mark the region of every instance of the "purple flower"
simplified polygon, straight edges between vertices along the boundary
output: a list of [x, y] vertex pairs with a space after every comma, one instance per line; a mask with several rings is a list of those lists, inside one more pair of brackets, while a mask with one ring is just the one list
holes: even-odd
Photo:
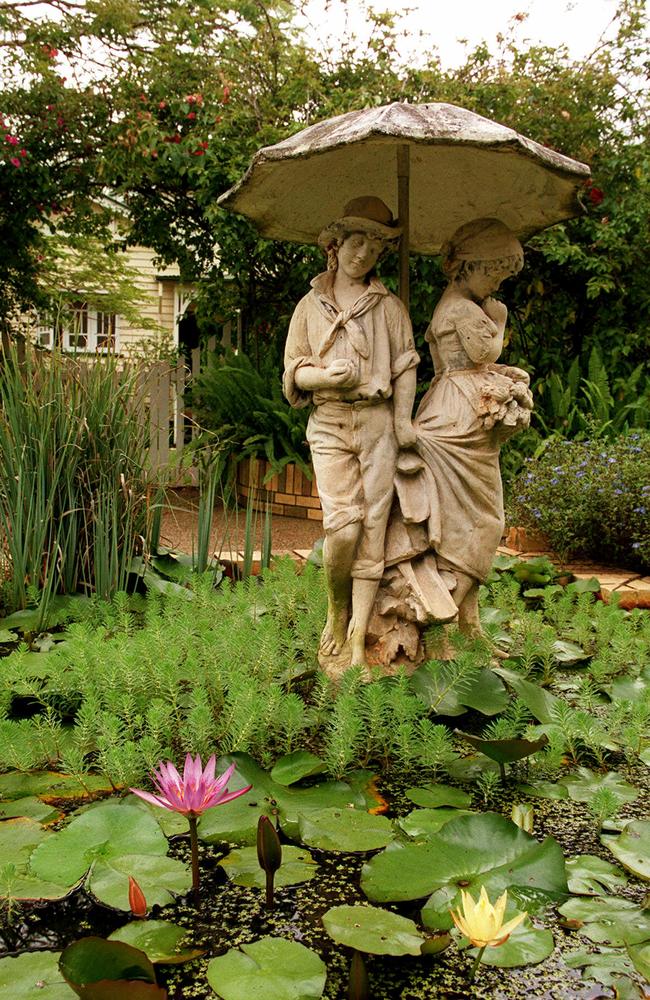
[[184, 770], [182, 778], [172, 762], [159, 762], [159, 769], [153, 773], [153, 782], [158, 795], [132, 788], [132, 792], [145, 801], [186, 816], [189, 823], [192, 865], [192, 878], [195, 904], [199, 903], [199, 860], [197, 822], [198, 817], [209, 808], [226, 803], [248, 792], [252, 785], [228, 793], [227, 784], [235, 768], [234, 762], [219, 778], [215, 777], [216, 757], [212, 754], [203, 770], [200, 754], [194, 758], [188, 753], [185, 760]]
[[132, 792], [147, 802], [190, 817], [198, 817], [208, 808], [226, 803], [248, 792], [252, 785], [228, 793], [227, 784], [235, 769], [234, 763], [221, 776], [215, 778], [216, 757], [212, 754], [203, 771], [200, 754], [194, 760], [188, 752], [186, 757], [182, 779], [174, 765], [170, 762], [165, 763], [159, 762], [159, 771], [154, 771], [153, 780], [158, 795], [132, 788]]
[[638, 507], [634, 508], [633, 512], [636, 513], [644, 514], [646, 513], [646, 509], [643, 505]]
[[636, 542], [632, 544], [632, 548], [634, 549], [638, 549], [640, 547], [640, 543], [638, 542]]

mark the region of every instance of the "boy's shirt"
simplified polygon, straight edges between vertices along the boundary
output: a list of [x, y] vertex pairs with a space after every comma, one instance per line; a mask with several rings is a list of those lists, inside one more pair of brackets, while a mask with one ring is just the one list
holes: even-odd
[[[291, 320], [285, 351], [284, 394], [293, 407], [302, 407], [312, 402], [316, 405], [330, 401], [383, 400], [391, 397], [393, 381], [405, 371], [417, 366], [419, 359], [415, 349], [410, 318], [402, 302], [385, 288], [379, 279], [372, 278], [367, 289], [350, 309], [340, 310], [333, 299], [332, 290], [335, 272], [329, 271], [319, 275], [311, 281], [312, 290], [298, 303]], [[356, 386], [344, 389], [332, 388], [304, 392], [295, 384], [295, 373], [302, 366], [327, 367], [339, 358], [354, 361], [359, 380]]]

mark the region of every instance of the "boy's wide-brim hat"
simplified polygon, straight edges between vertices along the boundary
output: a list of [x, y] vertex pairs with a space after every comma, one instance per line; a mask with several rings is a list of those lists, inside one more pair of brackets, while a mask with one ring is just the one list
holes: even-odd
[[379, 239], [386, 243], [395, 241], [401, 236], [402, 229], [394, 218], [390, 210], [381, 199], [373, 196], [363, 196], [352, 200], [344, 206], [342, 217], [332, 222], [321, 231], [318, 240], [320, 246], [327, 248], [346, 234], [354, 232], [362, 232], [375, 239]]

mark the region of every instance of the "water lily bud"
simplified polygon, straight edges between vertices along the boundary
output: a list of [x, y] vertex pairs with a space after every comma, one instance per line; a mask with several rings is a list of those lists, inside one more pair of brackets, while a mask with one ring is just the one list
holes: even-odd
[[360, 952], [355, 949], [351, 961], [347, 996], [348, 1000], [369, 1000], [370, 997], [368, 976], [364, 960]]
[[514, 823], [527, 833], [533, 833], [534, 827], [534, 811], [532, 806], [528, 803], [519, 803], [512, 806], [511, 818]]
[[280, 868], [282, 860], [282, 849], [278, 834], [273, 824], [266, 815], [261, 815], [258, 822], [257, 835], [257, 851], [259, 866], [267, 873], [274, 873]]
[[145, 918], [147, 914], [147, 903], [143, 892], [135, 877], [129, 876], [129, 889], [128, 896], [130, 909], [134, 916], [138, 918]]

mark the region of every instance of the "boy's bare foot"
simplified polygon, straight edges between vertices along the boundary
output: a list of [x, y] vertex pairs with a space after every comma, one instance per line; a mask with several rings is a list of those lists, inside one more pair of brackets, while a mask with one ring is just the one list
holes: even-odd
[[333, 609], [329, 609], [327, 619], [321, 637], [319, 649], [322, 654], [338, 656], [346, 640], [347, 628], [347, 609], [338, 612]]

